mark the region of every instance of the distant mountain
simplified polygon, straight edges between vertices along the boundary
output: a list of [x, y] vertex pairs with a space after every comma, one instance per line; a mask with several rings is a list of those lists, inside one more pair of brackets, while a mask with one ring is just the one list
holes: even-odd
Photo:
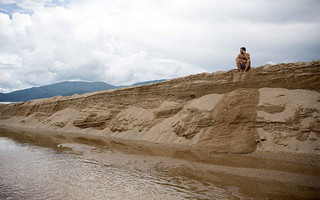
[[20, 90], [5, 94], [1, 93], [0, 96], [0, 102], [7, 102], [28, 101], [34, 99], [54, 97], [55, 96], [70, 96], [74, 94], [81, 94], [93, 92], [103, 90], [114, 89], [118, 87], [102, 82], [83, 82], [79, 81], [71, 82], [65, 81], [67, 82], [62, 82], [50, 85], [43, 86], [39, 87], [33, 87], [28, 89]]
[[168, 79], [162, 79], [160, 80], [147, 81], [143, 82], [138, 82], [131, 85], [128, 85], [118, 86], [119, 88], [126, 87], [137, 86], [149, 84], [154, 83], [161, 82], [166, 80]]
[[[165, 81], [167, 79], [162, 79], [160, 80], [147, 81], [143, 82], [138, 82], [131, 85], [129, 86], [136, 86], [149, 84], [154, 83]], [[124, 87], [126, 87], [125, 85]]]
[[27, 101], [35, 99], [46, 98], [57, 96], [70, 96], [74, 94], [78, 94], [80, 95], [85, 93], [89, 93], [104, 90], [113, 89], [132, 86], [136, 86], [148, 84], [158, 82], [165, 81], [164, 80], [158, 80], [142, 82], [135, 83], [131, 85], [125, 86], [116, 86], [112, 85], [102, 82], [89, 82], [75, 81], [71, 82], [67, 81], [54, 84], [37, 87], [33, 87], [28, 89], [20, 90], [9, 93], [0, 93], [0, 102], [14, 102]]

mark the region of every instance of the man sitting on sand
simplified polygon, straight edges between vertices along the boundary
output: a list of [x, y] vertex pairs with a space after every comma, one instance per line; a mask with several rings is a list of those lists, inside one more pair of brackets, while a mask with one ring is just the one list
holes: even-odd
[[245, 74], [250, 68], [251, 63], [250, 58], [250, 54], [248, 53], [246, 53], [246, 49], [245, 47], [241, 47], [240, 49], [240, 53], [237, 57], [235, 61], [236, 61], [236, 64], [239, 72], [240, 72], [241, 74], [243, 69]]

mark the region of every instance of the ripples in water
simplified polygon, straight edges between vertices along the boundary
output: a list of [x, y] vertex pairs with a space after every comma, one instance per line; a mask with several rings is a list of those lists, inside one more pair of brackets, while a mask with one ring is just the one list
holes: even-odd
[[[126, 157], [131, 155], [118, 154], [111, 151], [107, 152], [103, 152], [97, 157], [93, 158], [94, 156], [88, 153], [92, 147], [78, 146], [71, 152], [61, 151], [54, 149], [23, 144], [18, 143], [10, 139], [1, 137], [0, 142], [0, 199], [218, 199], [232, 197], [229, 191], [216, 187], [209, 183], [202, 183], [183, 177], [166, 177], [161, 175], [161, 172], [155, 173], [151, 167], [154, 163], [138, 158]], [[127, 160], [140, 163], [136, 165], [132, 165]], [[237, 188], [231, 188], [233, 195], [237, 192]]]

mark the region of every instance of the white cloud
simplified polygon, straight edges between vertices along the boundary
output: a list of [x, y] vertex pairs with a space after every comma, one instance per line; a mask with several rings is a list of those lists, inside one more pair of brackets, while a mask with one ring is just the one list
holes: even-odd
[[183, 0], [173, 0], [153, 1], [145, 0], [127, 1], [123, 0], [115, 1], [86, 0], [76, 1], [48, 1], [33, 0], [23, 1], [2, 2], [0, 6], [6, 3], [13, 3], [21, 9], [13, 12], [11, 18], [6, 14], [0, 13], [0, 69], [1, 73], [0, 86], [0, 92], [37, 85], [48, 84], [65, 80], [102, 81], [117, 85], [149, 80], [177, 77], [207, 71], [227, 70], [235, 67], [234, 60], [241, 46], [246, 46], [252, 57], [254, 67], [262, 65], [271, 60], [275, 62], [304, 60], [319, 59], [317, 54], [320, 50], [319, 36], [320, 31], [319, 14], [317, 10], [318, 1], [265, 1], [247, 1], [239, 3], [239, 1]]

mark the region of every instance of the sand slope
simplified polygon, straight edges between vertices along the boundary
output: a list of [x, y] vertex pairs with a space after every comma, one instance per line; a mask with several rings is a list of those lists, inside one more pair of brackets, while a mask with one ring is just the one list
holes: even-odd
[[239, 74], [236, 69], [224, 72], [204, 73], [153, 84], [142, 86], [103, 91], [81, 95], [74, 95], [70, 97], [56, 97], [0, 106], [0, 126], [24, 127], [46, 131], [69, 132], [101, 137], [108, 137], [129, 140], [181, 146], [188, 148], [211, 152], [234, 153], [269, 152], [295, 152], [315, 154], [319, 154], [320, 118], [320, 61], [267, 65], [252, 69], [246, 74]]

